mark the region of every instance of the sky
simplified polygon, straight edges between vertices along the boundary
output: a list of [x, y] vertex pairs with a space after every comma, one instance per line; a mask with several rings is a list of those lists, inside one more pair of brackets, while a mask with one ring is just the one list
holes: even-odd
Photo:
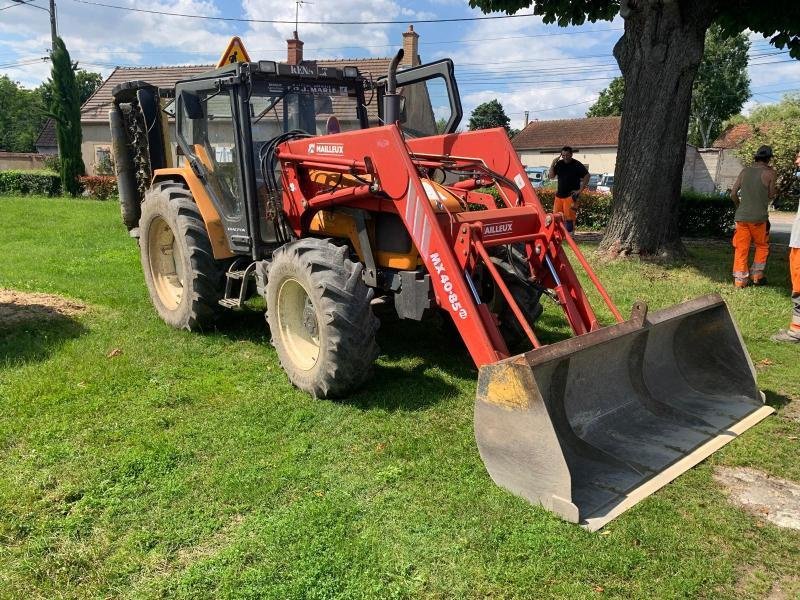
[[[469, 8], [467, 0], [312, 0], [299, 5], [299, 36], [305, 43], [305, 59], [390, 57], [402, 46], [402, 33], [411, 22], [419, 35], [419, 52], [423, 62], [450, 56], [454, 62], [466, 120], [474, 107], [482, 102], [498, 98], [514, 126], [521, 129], [526, 110], [531, 120], [582, 117], [604, 87], [619, 72], [611, 50], [623, 32], [622, 18], [566, 28], [543, 24], [538, 16], [516, 18], [442, 23], [414, 22], [420, 20], [484, 16], [479, 10]], [[57, 3], [58, 29], [72, 56], [81, 67], [108, 75], [116, 65], [143, 66], [200, 64], [215, 63], [232, 35], [240, 35], [252, 59], [286, 60], [286, 40], [295, 28], [294, 22], [278, 24], [196, 19], [121, 10], [96, 4], [206, 16], [294, 21], [297, 6], [295, 0], [245, 0], [238, 2], [223, 0], [61, 0]], [[28, 0], [38, 8], [18, 4], [12, 0], [0, 0], [0, 72], [30, 88], [49, 77], [49, 63], [43, 61], [51, 44], [46, 0]], [[752, 35], [750, 70], [752, 96], [744, 112], [758, 105], [776, 102], [788, 91], [800, 92], [800, 62], [772, 47], [761, 35]], [[306, 24], [302, 21], [365, 21], [363, 25], [332, 25]], [[399, 21], [379, 24], [374, 21]]]

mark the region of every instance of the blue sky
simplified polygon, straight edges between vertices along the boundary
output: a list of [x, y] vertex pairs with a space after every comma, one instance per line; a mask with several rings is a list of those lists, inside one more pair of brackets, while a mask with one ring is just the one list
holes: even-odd
[[[424, 61], [450, 56], [455, 62], [466, 118], [477, 103], [498, 98], [516, 127], [521, 127], [526, 109], [532, 119], [554, 119], [581, 116], [618, 71], [611, 48], [622, 33], [622, 19], [569, 28], [543, 24], [537, 16], [522, 18], [452, 23], [417, 23], [414, 28], [420, 35], [420, 55]], [[86, 4], [76, 0], [58, 1], [59, 31], [74, 58], [85, 68], [108, 74], [115, 65], [146, 66], [215, 63], [231, 35], [241, 35], [252, 58], [284, 60], [286, 40], [291, 34], [294, 24], [241, 23], [191, 19], [118, 10]], [[26, 6], [12, 6], [12, 0], [0, 0], [0, 72], [27, 86], [35, 86], [48, 76], [50, 66], [41, 60], [49, 47], [49, 23], [46, 11]], [[479, 10], [469, 9], [467, 0], [313, 0], [300, 7], [300, 20], [378, 21], [482, 16]], [[340, 25], [330, 26], [299, 23], [299, 35], [305, 42], [305, 58], [349, 58], [390, 56], [400, 47], [405, 24]], [[144, 0], [96, 0], [108, 4], [154, 10], [213, 16], [294, 20], [294, 0], [247, 0], [240, 2], [213, 0]], [[780, 54], [758, 35], [753, 37], [750, 73], [754, 95], [746, 107], [778, 101], [786, 90], [800, 90], [800, 61], [790, 61], [787, 54]], [[48, 0], [31, 0], [35, 5], [46, 6]]]

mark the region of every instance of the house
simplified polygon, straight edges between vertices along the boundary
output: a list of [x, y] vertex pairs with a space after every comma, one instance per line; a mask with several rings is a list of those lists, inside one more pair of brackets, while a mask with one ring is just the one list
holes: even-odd
[[561, 148], [566, 145], [571, 146], [574, 150], [574, 158], [582, 163], [593, 173], [614, 173], [621, 117], [594, 117], [588, 118], [536, 121], [529, 122], [512, 140], [512, 145], [517, 152], [523, 164], [530, 167], [549, 166], [555, 157], [559, 156]]
[[45, 123], [35, 143], [36, 150], [39, 154], [51, 156], [54, 155], [58, 155], [58, 145], [56, 135], [56, 131], [55, 122], [52, 118], [48, 118]]
[[[512, 139], [512, 145], [516, 150], [522, 163], [528, 167], [549, 166], [553, 159], [559, 155], [561, 147], [568, 145], [574, 148], [574, 157], [585, 165], [591, 173], [613, 173], [615, 168], [621, 117], [595, 117], [559, 120], [529, 122], [523, 130]], [[731, 188], [742, 166], [734, 152], [738, 145], [753, 132], [747, 125], [736, 125], [725, 131], [711, 148], [699, 148], [687, 143], [682, 179], [682, 187], [705, 193], [727, 190]]]
[[[215, 65], [191, 65], [187, 66], [141, 67], [117, 67], [96, 91], [84, 104], [81, 109], [82, 153], [87, 174], [97, 174], [97, 166], [102, 164], [111, 153], [111, 141], [108, 114], [113, 102], [112, 91], [117, 84], [127, 81], [138, 80], [146, 81], [162, 89], [174, 88], [176, 82], [187, 79], [213, 69]], [[329, 66], [333, 67], [356, 66], [363, 75], [374, 78], [384, 76], [388, 70], [391, 58], [334, 59], [305, 61], [303, 55], [303, 42], [294, 35], [294, 39], [287, 40], [287, 64], [314, 63], [319, 66]], [[410, 25], [408, 31], [403, 33], [404, 56], [402, 65], [408, 67], [420, 64], [418, 52], [418, 35]], [[333, 113], [346, 119], [353, 110], [352, 104], [334, 98], [332, 106]], [[366, 108], [371, 121], [377, 121], [377, 101], [373, 100]], [[174, 140], [174, 120], [170, 118], [172, 133]], [[176, 147], [173, 142], [173, 160]]]

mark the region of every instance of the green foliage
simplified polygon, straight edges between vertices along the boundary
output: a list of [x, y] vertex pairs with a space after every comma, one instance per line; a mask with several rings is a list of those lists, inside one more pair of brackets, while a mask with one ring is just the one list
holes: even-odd
[[[774, 156], [769, 164], [775, 169], [777, 176], [775, 207], [785, 210], [796, 210], [800, 197], [800, 180], [796, 177], [797, 167], [794, 163], [797, 154], [800, 150], [800, 119], [790, 119], [762, 122], [763, 113], [756, 117], [760, 121], [750, 124], [754, 127], [753, 134], [742, 143], [735, 153], [745, 165], [752, 163], [754, 153], [760, 145], [765, 144], [772, 146]], [[787, 105], [769, 111], [770, 115], [780, 114], [780, 110], [792, 111], [794, 100], [790, 99]]]
[[79, 177], [86, 172], [81, 153], [82, 132], [80, 122], [80, 104], [75, 74], [69, 54], [62, 39], [57, 37], [51, 54], [52, 68], [52, 96], [51, 111], [55, 120], [60, 154], [62, 187], [65, 193], [74, 196], [80, 192]]
[[85, 194], [91, 198], [98, 200], [105, 200], [117, 195], [117, 182], [115, 177], [106, 175], [99, 175], [95, 176], [85, 176], [80, 178], [80, 182]]
[[60, 158], [57, 154], [55, 155], [47, 155], [44, 159], [44, 163], [45, 169], [53, 172], [60, 173], [61, 166], [60, 162]]
[[759, 106], [752, 110], [748, 118], [740, 115], [742, 122], [747, 122], [754, 125], [784, 121], [800, 121], [800, 93], [785, 94], [781, 101], [777, 103]]
[[0, 171], [0, 195], [25, 195], [54, 196], [61, 194], [61, 182], [60, 177], [57, 173], [49, 171], [23, 170], [7, 170], [5, 171]]
[[510, 119], [505, 113], [501, 103], [496, 99], [478, 105], [473, 111], [469, 119], [468, 128], [470, 131], [500, 127], [504, 127], [508, 133], [510, 130]]
[[598, 99], [589, 109], [586, 114], [587, 117], [621, 116], [625, 85], [623, 76], [618, 76], [611, 81], [608, 87], [602, 90], [599, 95]]
[[444, 118], [440, 118], [436, 120], [436, 130], [437, 134], [443, 134], [445, 131], [447, 124], [448, 120]]
[[8, 76], [4, 75], [0, 78], [0, 120], [0, 151], [21, 152], [35, 152], [35, 142], [46, 118], [43, 105], [40, 97], [35, 90], [30, 90], [13, 81]]
[[[100, 73], [93, 72], [78, 68], [78, 62], [72, 64], [73, 71], [75, 72], [75, 80], [78, 93], [79, 102], [81, 105], [102, 85], [103, 79]], [[50, 79], [40, 85], [37, 89], [45, 106], [51, 106], [53, 101], [54, 85], [52, 79]]]
[[750, 96], [749, 80], [747, 69], [750, 43], [746, 33], [741, 33], [730, 36], [718, 25], [712, 25], [706, 35], [704, 54], [693, 85], [689, 142], [698, 147], [708, 147], [719, 136], [724, 121], [739, 111]]
[[[682, 236], [689, 237], [726, 237], [733, 231], [735, 209], [730, 197], [713, 194], [702, 194], [684, 189], [681, 195], [679, 206], [679, 229]], [[611, 212], [612, 195], [598, 192], [587, 192], [581, 194], [579, 205], [577, 225], [580, 229], [603, 230], [608, 224]], [[539, 188], [536, 193], [546, 210], [551, 211], [554, 203], [555, 189]]]

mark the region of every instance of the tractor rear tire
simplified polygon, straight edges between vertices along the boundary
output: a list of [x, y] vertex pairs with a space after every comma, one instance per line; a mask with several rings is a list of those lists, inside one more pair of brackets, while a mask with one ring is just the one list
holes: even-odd
[[178, 329], [199, 330], [209, 326], [224, 309], [218, 303], [224, 294], [227, 262], [214, 259], [211, 245], [204, 222], [189, 190], [183, 183], [168, 181], [155, 184], [145, 195], [139, 226], [139, 240], [142, 268], [152, 302], [160, 317], [168, 324]]
[[266, 290], [267, 320], [281, 365], [294, 385], [318, 398], [338, 398], [348, 395], [367, 380], [379, 351], [375, 338], [379, 323], [370, 306], [374, 291], [365, 284], [362, 278], [363, 264], [348, 259], [348, 248], [324, 239], [307, 238], [288, 243], [276, 250], [268, 268]]

